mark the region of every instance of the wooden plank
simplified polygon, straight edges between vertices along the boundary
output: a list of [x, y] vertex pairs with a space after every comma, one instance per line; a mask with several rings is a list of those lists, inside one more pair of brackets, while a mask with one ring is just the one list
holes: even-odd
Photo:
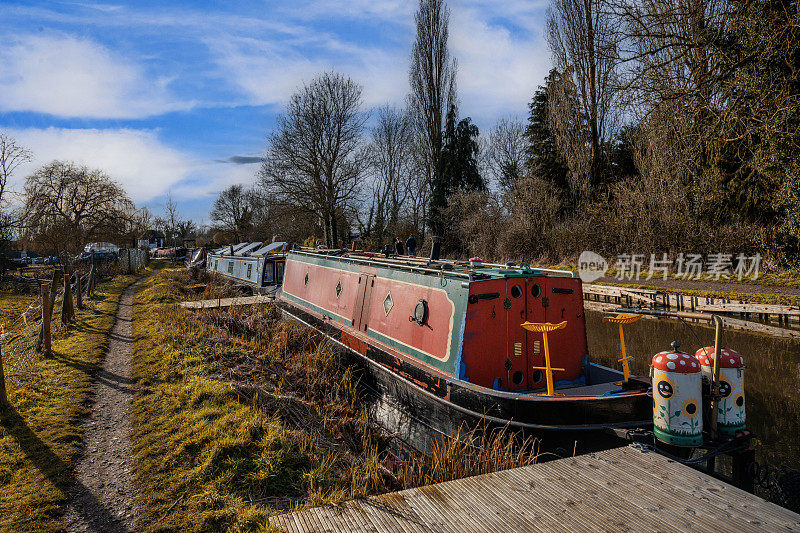
[[179, 305], [184, 308], [191, 309], [200, 309], [221, 308], [242, 305], [254, 305], [273, 301], [273, 298], [265, 295], [256, 295], [256, 296], [225, 298], [205, 300], [181, 302]]
[[522, 507], [526, 509], [532, 516], [533, 523], [541, 526], [541, 530], [550, 531], [567, 531], [576, 530], [575, 525], [564, 519], [564, 509], [554, 507], [551, 492], [545, 488], [552, 486], [551, 471], [541, 464], [537, 469], [528, 469], [519, 473], [520, 484], [509, 484], [509, 488], [522, 503]]
[[696, 306], [696, 310], [701, 311], [743, 313], [757, 313], [778, 314], [794, 316], [800, 316], [800, 309], [796, 306], [790, 306], [769, 304], [750, 303], [732, 300], [728, 303], [701, 303]]
[[584, 293], [595, 294], [607, 296], [613, 296], [617, 297], [626, 293], [639, 296], [653, 296], [663, 291], [656, 290], [635, 288], [612, 285], [598, 285], [590, 283], [586, 283], [582, 285]]
[[800, 339], [800, 331], [791, 329], [787, 329], [760, 323], [738, 319], [730, 317], [722, 317], [724, 326], [729, 328], [768, 334], [774, 336], [785, 338]]
[[[620, 464], [619, 467], [590, 454], [584, 457], [587, 463], [593, 466], [605, 476], [614, 478], [622, 487], [621, 491], [633, 500], [641, 504], [647, 504], [643, 506], [649, 513], [654, 508], [658, 509], [659, 515], [665, 518], [669, 517], [670, 523], [676, 523], [685, 522], [686, 517], [693, 517], [693, 522], [685, 524], [685, 528], [690, 530], [717, 531], [733, 525], [730, 521], [731, 515], [723, 510], [699, 500], [695, 499], [689, 500], [687, 505], [686, 498], [672, 488], [669, 483], [658, 478], [652, 479], [628, 467], [628, 463]], [[738, 524], [744, 531], [748, 531], [748, 524]], [[652, 490], [652, 486], [657, 487], [657, 491]]]
[[[595, 530], [603, 531], [627, 529], [641, 531], [651, 529], [652, 525], [633, 504], [604, 484], [593, 478], [596, 472], [587, 472], [584, 468], [583, 464], [573, 459], [564, 459], [544, 464], [549, 471], [545, 486], [551, 486], [563, 493], [562, 500], [570, 505], [561, 507], [568, 518], [582, 517], [579, 524], [574, 527], [581, 528], [580, 522], [594, 524]], [[579, 515], [580, 510], [585, 511]]]
[[611, 450], [597, 456], [601, 460], [617, 467], [635, 471], [646, 479], [653, 477], [667, 481], [670, 488], [678, 493], [683, 500], [696, 502], [702, 500], [713, 504], [724, 510], [743, 517], [750, 524], [754, 521], [773, 522], [772, 527], [764, 523], [763, 527], [800, 530], [800, 515], [776, 505], [761, 498], [655, 453], [642, 453], [630, 447]]
[[[783, 338], [800, 339], [800, 330], [783, 328], [766, 324], [730, 317], [722, 317], [724, 325], [727, 329], [760, 333]], [[591, 311], [607, 313], [611, 313], [620, 307], [618, 304], [589, 301], [584, 301], [584, 308]], [[647, 319], [674, 319], [677, 317], [663, 316], [655, 316], [641, 315]], [[699, 307], [694, 308], [699, 310]]]

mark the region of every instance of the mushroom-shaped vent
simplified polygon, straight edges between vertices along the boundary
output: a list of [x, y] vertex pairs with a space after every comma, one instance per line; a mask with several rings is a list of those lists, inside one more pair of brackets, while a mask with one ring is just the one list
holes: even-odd
[[652, 364], [653, 368], [667, 372], [688, 373], [695, 373], [700, 372], [700, 365], [696, 358], [687, 353], [669, 350], [657, 353], [652, 360]]
[[[720, 368], [739, 368], [744, 366], [743, 357], [736, 351], [729, 348], [721, 348]], [[697, 358], [701, 365], [711, 367], [713, 368], [714, 356], [714, 346], [710, 346], [699, 349], [695, 354], [696, 359]]]

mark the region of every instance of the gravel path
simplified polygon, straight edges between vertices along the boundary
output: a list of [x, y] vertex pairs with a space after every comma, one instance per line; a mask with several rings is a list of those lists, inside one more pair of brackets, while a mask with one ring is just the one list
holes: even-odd
[[131, 376], [133, 336], [132, 331], [132, 310], [134, 291], [140, 280], [127, 288], [121, 296], [114, 326], [111, 332], [109, 346], [101, 369], [95, 377], [96, 386], [92, 400], [91, 415], [83, 426], [85, 447], [84, 454], [74, 473], [75, 482], [70, 491], [70, 504], [64, 519], [64, 528], [70, 532], [134, 532], [137, 515], [135, 490], [133, 480], [133, 455], [130, 437], [131, 423], [131, 404], [133, 393], [133, 382]]

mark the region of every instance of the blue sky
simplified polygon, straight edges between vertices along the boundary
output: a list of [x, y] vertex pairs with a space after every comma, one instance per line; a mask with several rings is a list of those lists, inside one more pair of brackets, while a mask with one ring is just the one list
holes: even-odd
[[[0, 0], [0, 128], [34, 152], [35, 160], [17, 173], [14, 185], [18, 190], [28, 171], [53, 159], [68, 159], [103, 169], [123, 185], [138, 205], [146, 205], [156, 214], [161, 214], [167, 192], [171, 193], [183, 215], [205, 223], [216, 192], [233, 183], [252, 184], [258, 165], [231, 163], [232, 156], [260, 156], [282, 105], [299, 85], [321, 71], [334, 69], [363, 84], [366, 109], [386, 103], [401, 104], [408, 89], [407, 75], [416, 2], [408, 0], [325, 0], [197, 2], [33, 2]], [[527, 103], [551, 64], [543, 36], [546, 3], [541, 1], [451, 0], [451, 49], [459, 64], [458, 80], [461, 115], [470, 115], [485, 133], [500, 116], [525, 116]]]

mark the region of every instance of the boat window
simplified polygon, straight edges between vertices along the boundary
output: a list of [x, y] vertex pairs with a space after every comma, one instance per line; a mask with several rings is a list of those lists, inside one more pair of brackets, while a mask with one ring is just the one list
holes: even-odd
[[284, 264], [281, 262], [275, 264], [276, 274], [275, 280], [279, 283], [282, 281], [283, 275]]
[[252, 264], [248, 264], [247, 269], [247, 273], [246, 277], [249, 279], [251, 277], [252, 269]]
[[539, 297], [541, 293], [541, 288], [538, 284], [534, 284], [531, 288], [531, 293], [534, 298]]
[[517, 299], [523, 296], [523, 288], [519, 285], [514, 285], [511, 290], [511, 294], [513, 298]]
[[234, 265], [233, 261], [229, 261], [228, 266], [228, 273], [232, 274], [233, 273], [233, 269]]
[[535, 370], [533, 374], [533, 379], [534, 383], [539, 383], [541, 382], [543, 378], [543, 374], [541, 370]]
[[521, 371], [517, 371], [513, 374], [512, 379], [513, 383], [518, 386], [522, 384], [524, 379], [524, 375]]

